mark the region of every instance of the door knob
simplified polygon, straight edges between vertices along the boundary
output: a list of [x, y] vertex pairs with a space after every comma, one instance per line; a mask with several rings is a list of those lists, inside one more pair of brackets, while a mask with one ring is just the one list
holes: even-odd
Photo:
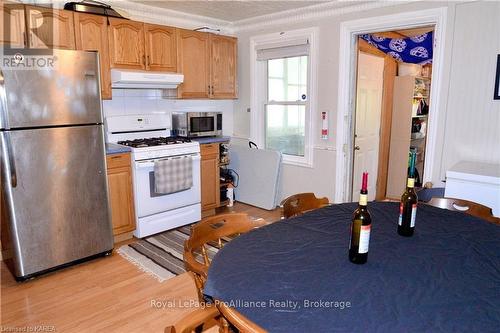
[[354, 148], [354, 150], [360, 150], [360, 147], [356, 145]]

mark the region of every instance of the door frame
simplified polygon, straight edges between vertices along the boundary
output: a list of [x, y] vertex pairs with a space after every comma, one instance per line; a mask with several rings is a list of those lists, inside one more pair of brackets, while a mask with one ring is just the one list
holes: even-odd
[[435, 162], [435, 158], [440, 110], [442, 83], [446, 25], [447, 21], [447, 7], [440, 7], [426, 10], [407, 12], [391, 15], [374, 17], [342, 22], [340, 26], [339, 75], [337, 118], [337, 125], [335, 187], [334, 202], [338, 203], [350, 201], [352, 190], [352, 183], [354, 116], [356, 94], [357, 36], [361, 34], [413, 28], [430, 25], [434, 25], [434, 40], [432, 81], [431, 90], [432, 101], [429, 112], [429, 123], [427, 131], [426, 159], [423, 183], [429, 181], [435, 167], [440, 165]]

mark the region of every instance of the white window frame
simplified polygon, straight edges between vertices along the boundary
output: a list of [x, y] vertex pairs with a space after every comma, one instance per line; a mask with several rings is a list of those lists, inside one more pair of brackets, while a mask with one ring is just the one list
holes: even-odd
[[255, 36], [250, 39], [250, 69], [251, 91], [250, 106], [251, 110], [250, 139], [257, 144], [260, 148], [265, 148], [265, 105], [267, 102], [267, 81], [264, 85], [262, 80], [267, 80], [267, 61], [258, 61], [256, 48], [260, 45], [265, 44], [280, 43], [305, 38], [309, 41], [308, 68], [308, 91], [305, 120], [304, 156], [296, 156], [283, 154], [283, 163], [288, 164], [313, 168], [313, 162], [314, 132], [315, 126], [313, 114], [314, 114], [317, 106], [317, 61], [318, 57], [317, 50], [317, 45], [318, 27], [302, 29]]

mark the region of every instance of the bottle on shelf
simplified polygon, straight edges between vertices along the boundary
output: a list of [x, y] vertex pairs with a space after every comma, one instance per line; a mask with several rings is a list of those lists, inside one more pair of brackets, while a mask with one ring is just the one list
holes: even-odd
[[362, 181], [362, 187], [360, 193], [359, 205], [353, 214], [351, 229], [351, 236], [349, 250], [349, 259], [352, 263], [359, 264], [363, 264], [367, 262], [371, 227], [371, 217], [367, 207], [367, 197], [368, 173], [364, 171]]
[[407, 185], [405, 191], [402, 195], [400, 205], [400, 211], [399, 216], [398, 227], [397, 231], [399, 235], [409, 237], [413, 235], [415, 227], [417, 208], [418, 198], [414, 188], [415, 184], [415, 175], [416, 153], [415, 151], [412, 151], [409, 156], [409, 167]]

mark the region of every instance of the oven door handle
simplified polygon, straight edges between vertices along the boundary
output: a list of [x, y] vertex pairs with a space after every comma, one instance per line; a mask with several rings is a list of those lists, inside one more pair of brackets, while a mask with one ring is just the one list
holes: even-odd
[[[147, 160], [145, 161], [137, 161], [135, 164], [135, 165], [137, 169], [150, 168], [154, 168], [154, 161], [156, 160]], [[197, 155], [191, 155], [193, 161], [197, 161], [201, 158], [199, 154], [195, 154]]]

